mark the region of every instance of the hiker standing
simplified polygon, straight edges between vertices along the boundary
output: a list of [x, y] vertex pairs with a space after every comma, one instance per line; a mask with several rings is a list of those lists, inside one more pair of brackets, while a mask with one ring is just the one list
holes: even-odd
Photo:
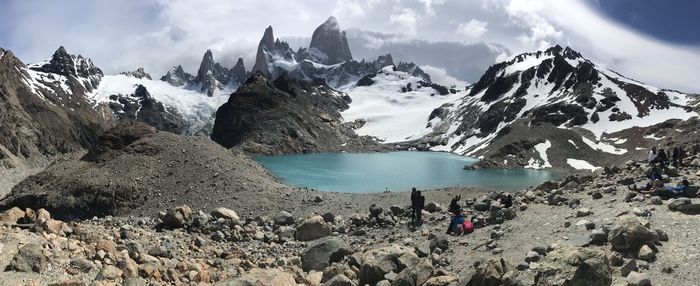
[[413, 187], [411, 193], [411, 211], [412, 209], [411, 216], [411, 220], [415, 225], [416, 217], [416, 213], [418, 198], [420, 194], [419, 193], [415, 187]]
[[650, 164], [653, 164], [655, 161], [657, 157], [657, 151], [656, 147], [652, 147], [649, 153], [648, 154], [647, 162]]
[[422, 225], [422, 212], [425, 205], [425, 198], [421, 193], [419, 190], [417, 193], [417, 201], [415, 210], [417, 219], [416, 223], [417, 227]]
[[677, 168], [679, 164], [678, 165], [680, 154], [679, 149], [678, 147], [674, 147], [672, 150], [671, 159], [671, 165]]

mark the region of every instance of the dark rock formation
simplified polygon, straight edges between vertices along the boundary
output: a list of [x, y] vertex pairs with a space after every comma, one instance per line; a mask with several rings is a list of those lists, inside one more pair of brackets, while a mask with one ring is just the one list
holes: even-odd
[[262, 74], [255, 74], [230, 97], [228, 102], [218, 109], [211, 138], [226, 148], [236, 147], [253, 153], [264, 154], [282, 154], [365, 149], [369, 150], [380, 148], [372, 139], [358, 136], [347, 126], [342, 123], [340, 111], [348, 108], [349, 97], [341, 93], [334, 91], [322, 83], [302, 81], [283, 75], [273, 82], [268, 81]]
[[82, 57], [70, 55], [61, 46], [47, 63], [28, 67], [15, 57], [11, 51], [0, 49], [0, 153], [25, 158], [39, 158], [83, 149], [89, 146], [101, 131], [112, 122], [111, 113], [105, 111], [99, 106], [95, 110], [94, 105], [85, 95], [95, 88], [100, 81], [103, 73], [90, 60]]
[[150, 75], [151, 74], [146, 73], [144, 69], [145, 68], [139, 67], [137, 70], [129, 72], [122, 72], [121, 74], [137, 78], [141, 79], [144, 78], [151, 80], [152, 79]]
[[313, 34], [310, 43], [309, 50], [314, 49], [322, 53], [326, 56], [326, 60], [320, 62], [326, 64], [334, 64], [346, 61], [352, 60], [351, 52], [348, 45], [347, 38], [344, 31], [341, 33], [337, 20], [333, 17], [331, 17], [316, 29]]
[[179, 66], [172, 67], [160, 80], [165, 81], [174, 86], [183, 86], [189, 82], [194, 80], [194, 76], [184, 71], [181, 65], [177, 65]]
[[140, 85], [136, 89], [133, 94], [127, 95], [116, 94], [110, 96], [110, 101], [109, 106], [113, 111], [119, 121], [125, 122], [134, 121], [144, 122], [160, 130], [166, 131], [177, 134], [184, 134], [188, 127], [187, 123], [176, 109], [164, 106], [162, 103], [153, 98], [144, 86]]

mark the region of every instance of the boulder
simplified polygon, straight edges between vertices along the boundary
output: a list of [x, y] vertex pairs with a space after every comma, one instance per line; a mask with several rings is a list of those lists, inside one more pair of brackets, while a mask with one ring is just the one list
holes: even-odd
[[394, 216], [398, 216], [404, 214], [405, 210], [399, 206], [396, 205], [392, 205], [390, 208], [390, 210]]
[[700, 214], [700, 203], [692, 203], [691, 199], [685, 198], [680, 198], [672, 201], [668, 206], [669, 210], [673, 211], [677, 211], [688, 214]]
[[295, 220], [291, 213], [290, 213], [286, 211], [279, 211], [278, 213], [273, 216], [273, 220], [276, 225], [280, 226], [293, 225], [295, 222]]
[[348, 243], [343, 239], [335, 237], [330, 237], [319, 240], [310, 245], [302, 252], [301, 257], [302, 267], [304, 271], [309, 271], [313, 270], [322, 271], [333, 263], [341, 261], [345, 256], [354, 254], [354, 252]]
[[604, 253], [599, 251], [579, 247], [567, 246], [561, 246], [548, 253], [537, 269], [535, 280], [535, 285], [611, 285], [612, 281], [612, 273], [607, 259]]
[[280, 226], [275, 232], [277, 235], [277, 240], [280, 242], [285, 242], [289, 241], [294, 240], [294, 237], [297, 231], [297, 229], [292, 226], [288, 226], [287, 225], [283, 226]]
[[407, 286], [422, 285], [433, 275], [434, 269], [429, 259], [424, 259], [412, 267], [407, 268], [401, 271], [396, 278], [392, 283], [392, 286]]
[[576, 217], [582, 217], [589, 216], [591, 213], [590, 209], [586, 208], [579, 208], [576, 213]]
[[624, 262], [624, 256], [620, 252], [612, 251], [608, 256], [608, 260], [611, 266], [617, 267], [622, 266], [622, 265]]
[[623, 262], [621, 267], [620, 268], [620, 272], [623, 277], [629, 276], [628, 275], [632, 272], [637, 271], [638, 269], [637, 261], [633, 259], [631, 259], [625, 263]]
[[688, 205], [692, 203], [690, 199], [688, 198], [677, 198], [679, 199], [675, 199], [668, 204], [668, 209], [672, 211], [679, 211], [682, 206]]
[[539, 190], [547, 192], [558, 188], [559, 184], [557, 182], [548, 180], [543, 182], [534, 188], [535, 191]]
[[169, 229], [182, 228], [186, 226], [190, 222], [192, 215], [192, 209], [185, 205], [183, 205], [167, 210], [161, 217], [163, 227]]
[[626, 281], [628, 286], [652, 286], [651, 281], [647, 273], [632, 272], [625, 278], [625, 282]]
[[473, 208], [478, 211], [488, 211], [490, 207], [491, 203], [491, 198], [487, 195], [483, 195], [475, 200], [473, 204]]
[[240, 219], [236, 212], [233, 210], [224, 207], [220, 207], [211, 211], [211, 216], [215, 218], [221, 218], [232, 221], [234, 225], [239, 225], [241, 224]]
[[612, 246], [613, 250], [624, 252], [636, 252], [641, 246], [649, 243], [653, 243], [655, 236], [653, 232], [646, 227], [637, 217], [630, 215], [624, 215], [620, 217], [611, 229], [608, 235], [608, 240]]
[[439, 276], [433, 277], [429, 279], [423, 284], [421, 285], [428, 286], [445, 286], [449, 285], [453, 282], [457, 281], [457, 277], [456, 277], [449, 275], [441, 275], [443, 276]]
[[41, 227], [46, 233], [59, 235], [60, 236], [64, 236], [72, 231], [69, 226], [65, 223], [61, 221], [52, 219], [50, 219], [43, 221], [40, 225]]
[[399, 257], [410, 250], [403, 247], [394, 245], [370, 250], [362, 254], [362, 265], [360, 269], [359, 276], [360, 284], [362, 285], [367, 284], [374, 285], [380, 281], [385, 279], [385, 275], [391, 272], [398, 273], [402, 270], [397, 262]]
[[504, 285], [503, 280], [503, 276], [513, 268], [502, 258], [498, 259], [492, 259], [486, 262], [481, 264], [477, 267], [475, 272], [467, 283], [467, 286], [493, 286]]
[[607, 242], [607, 235], [603, 230], [595, 229], [590, 234], [591, 241], [592, 243], [597, 245], [601, 245]]
[[442, 211], [442, 208], [440, 204], [434, 202], [430, 202], [425, 205], [425, 210], [431, 213], [438, 212]]
[[336, 218], [334, 214], [330, 212], [327, 212], [322, 215], [322, 216], [325, 222], [330, 223], [334, 223]]
[[315, 215], [300, 224], [296, 229], [296, 239], [300, 241], [308, 241], [313, 240], [330, 235], [332, 233], [332, 229], [330, 225], [326, 223], [322, 216]]
[[0, 215], [0, 222], [3, 222], [13, 224], [17, 223], [19, 220], [25, 217], [25, 212], [20, 209], [16, 207], [14, 207], [10, 209], [5, 211], [1, 214]]
[[13, 270], [20, 272], [33, 272], [40, 273], [46, 268], [47, 264], [47, 259], [45, 255], [44, 257], [42, 246], [34, 243], [30, 243], [19, 248], [18, 252], [7, 267], [8, 269]]
[[429, 244], [431, 254], [436, 248], [440, 248], [443, 252], [449, 248], [449, 242], [446, 237], [442, 236], [441, 236], [433, 238], [430, 242], [430, 246]]
[[356, 284], [346, 276], [342, 274], [339, 274], [322, 284], [322, 286], [356, 286]]
[[297, 284], [293, 274], [291, 273], [276, 269], [266, 269], [254, 268], [253, 270], [233, 279], [220, 282], [215, 285], [220, 286], [242, 286], [246, 285], [267, 286], [296, 286]]
[[110, 265], [105, 265], [100, 271], [97, 276], [95, 280], [102, 280], [113, 281], [117, 280], [121, 277], [123, 272], [121, 270], [114, 266]]
[[647, 245], [643, 245], [640, 249], [637, 255], [638, 258], [645, 261], [649, 262], [653, 261], [656, 258], [654, 250], [653, 250]]
[[369, 208], [370, 215], [373, 217], [377, 217], [382, 214], [383, 210], [383, 209], [375, 204], [372, 204]]

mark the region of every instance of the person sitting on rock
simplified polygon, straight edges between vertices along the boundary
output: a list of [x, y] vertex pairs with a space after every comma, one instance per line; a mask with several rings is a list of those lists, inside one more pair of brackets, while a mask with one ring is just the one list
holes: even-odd
[[505, 193], [499, 200], [500, 203], [504, 208], [508, 208], [512, 207], [513, 203], [512, 195], [509, 193]]
[[687, 192], [690, 186], [689, 180], [685, 179], [681, 181], [681, 183], [675, 186], [670, 186], [665, 188], [667, 195], [671, 197], [688, 196]]
[[463, 225], [465, 220], [465, 219], [461, 211], [462, 210], [457, 210], [452, 218], [448, 227], [447, 234], [463, 235], [464, 231]]
[[640, 193], [644, 194], [648, 194], [658, 196], [665, 198], [674, 198], [682, 196], [688, 196], [687, 192], [690, 185], [688, 180], [684, 179], [681, 183], [675, 186], [671, 186], [663, 187], [663, 183], [656, 183], [661, 181], [659, 180], [655, 181], [651, 189], [647, 191], [641, 191]]
[[425, 206], [425, 196], [422, 195], [420, 191], [417, 191], [417, 199], [415, 213], [416, 211], [416, 225], [421, 227], [422, 223], [422, 212]]

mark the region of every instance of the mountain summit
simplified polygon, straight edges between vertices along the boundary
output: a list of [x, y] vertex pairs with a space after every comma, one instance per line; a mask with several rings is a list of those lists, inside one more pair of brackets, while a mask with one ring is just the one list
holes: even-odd
[[316, 29], [313, 33], [309, 48], [309, 51], [313, 53], [314, 49], [322, 53], [326, 58], [325, 64], [335, 64], [347, 61], [352, 60], [352, 57], [345, 32], [340, 30], [338, 22], [334, 17], [331, 17]]

